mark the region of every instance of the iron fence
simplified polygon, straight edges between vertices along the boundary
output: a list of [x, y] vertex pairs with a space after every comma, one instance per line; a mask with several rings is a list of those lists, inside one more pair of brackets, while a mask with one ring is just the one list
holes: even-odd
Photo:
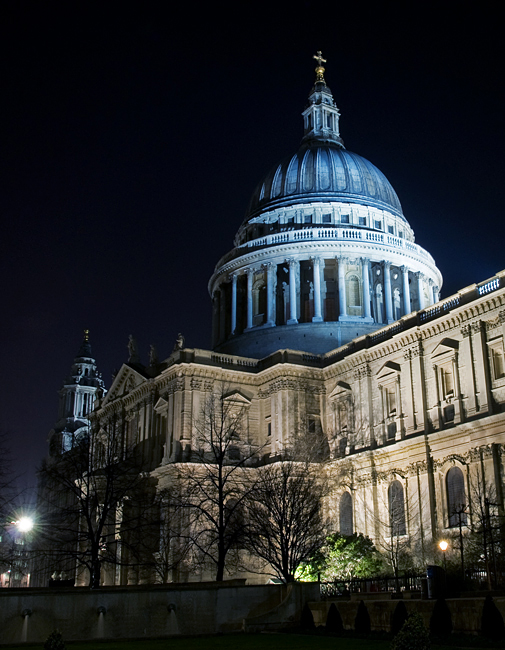
[[355, 578], [343, 581], [323, 582], [320, 583], [320, 592], [323, 599], [333, 598], [331, 597], [350, 595], [350, 593], [372, 593], [414, 591], [421, 591], [422, 579], [426, 579], [426, 574], [410, 574], [396, 577], [392, 576], [359, 579]]

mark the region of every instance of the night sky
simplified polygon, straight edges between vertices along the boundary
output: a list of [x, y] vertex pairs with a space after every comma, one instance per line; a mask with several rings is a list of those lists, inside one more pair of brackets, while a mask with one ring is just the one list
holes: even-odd
[[314, 54], [320, 49], [327, 60], [325, 76], [341, 112], [340, 128], [346, 147], [372, 161], [392, 182], [419, 243], [433, 255], [444, 277], [442, 298], [505, 269], [503, 200], [504, 160], [503, 70], [505, 61], [498, 3], [361, 2], [241, 3], [226, 6], [222, 3], [3, 2], [0, 7], [1, 267], [1, 344], [0, 429], [8, 433], [16, 459], [14, 466], [28, 483], [46, 451], [46, 436], [56, 420], [59, 390], [81, 343], [83, 329], [90, 328], [93, 352], [108, 388], [112, 371], [126, 361], [128, 334], [136, 336], [144, 363], [153, 342], [161, 359], [169, 355], [179, 331], [185, 335], [188, 348], [210, 346], [211, 313], [207, 282], [219, 257], [230, 249], [253, 189], [274, 164], [297, 150], [302, 134], [301, 114], [314, 79]]

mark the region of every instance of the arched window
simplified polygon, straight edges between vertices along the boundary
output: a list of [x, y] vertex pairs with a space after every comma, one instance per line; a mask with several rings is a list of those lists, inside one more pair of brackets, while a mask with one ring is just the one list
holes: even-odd
[[351, 496], [349, 492], [345, 492], [342, 496], [340, 500], [340, 533], [343, 535], [353, 535], [353, 521], [352, 500]]
[[388, 493], [390, 523], [391, 537], [395, 537], [406, 534], [404, 499], [404, 492], [402, 484], [397, 479], [390, 484]]
[[459, 467], [452, 467], [448, 472], [446, 476], [447, 496], [449, 523], [449, 527], [456, 527], [460, 524], [467, 524], [466, 506], [467, 506], [465, 493], [464, 478], [463, 473]]

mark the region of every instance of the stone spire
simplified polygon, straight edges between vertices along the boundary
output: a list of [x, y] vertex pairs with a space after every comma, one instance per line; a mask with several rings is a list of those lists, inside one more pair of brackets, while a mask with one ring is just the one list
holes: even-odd
[[316, 75], [316, 79], [313, 87], [310, 92], [307, 105], [302, 114], [304, 119], [304, 136], [302, 142], [321, 141], [333, 143], [344, 148], [344, 144], [339, 132], [339, 120], [340, 114], [333, 97], [330, 89], [326, 84], [324, 77], [325, 68], [321, 65], [327, 61], [322, 57], [322, 53], [319, 50], [314, 57], [318, 64], [315, 69]]
[[49, 434], [50, 450], [51, 455], [62, 453], [72, 448], [76, 440], [82, 435], [87, 435], [89, 424], [88, 415], [93, 409], [95, 399], [97, 395], [104, 395], [105, 387], [101, 375], [97, 370], [96, 362], [92, 355], [89, 337], [89, 330], [84, 330], [84, 337], [80, 347], [71, 367], [70, 373], [66, 378], [59, 393], [59, 410], [58, 419], [54, 428]]

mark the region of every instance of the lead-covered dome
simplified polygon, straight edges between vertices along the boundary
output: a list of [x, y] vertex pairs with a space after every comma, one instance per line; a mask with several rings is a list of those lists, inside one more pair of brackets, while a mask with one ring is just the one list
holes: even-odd
[[438, 301], [442, 277], [430, 254], [415, 243], [414, 233], [404, 215], [396, 193], [383, 173], [366, 159], [345, 149], [339, 130], [339, 112], [330, 89], [325, 83], [322, 54], [317, 52], [316, 79], [303, 112], [304, 134], [298, 151], [275, 166], [257, 187], [251, 198], [246, 216], [235, 237], [234, 248], [221, 258], [208, 285], [213, 303], [213, 348], [216, 352], [260, 359], [281, 349], [301, 350], [311, 355], [326, 353], [361, 336], [371, 336], [375, 330]]
[[396, 193], [384, 174], [373, 164], [361, 156], [346, 150], [340, 144], [319, 140], [304, 142], [296, 153], [275, 166], [258, 186], [253, 194], [246, 215], [246, 222], [264, 212], [296, 204], [310, 203], [316, 201], [341, 201], [385, 209], [398, 216], [403, 217], [401, 205]]

